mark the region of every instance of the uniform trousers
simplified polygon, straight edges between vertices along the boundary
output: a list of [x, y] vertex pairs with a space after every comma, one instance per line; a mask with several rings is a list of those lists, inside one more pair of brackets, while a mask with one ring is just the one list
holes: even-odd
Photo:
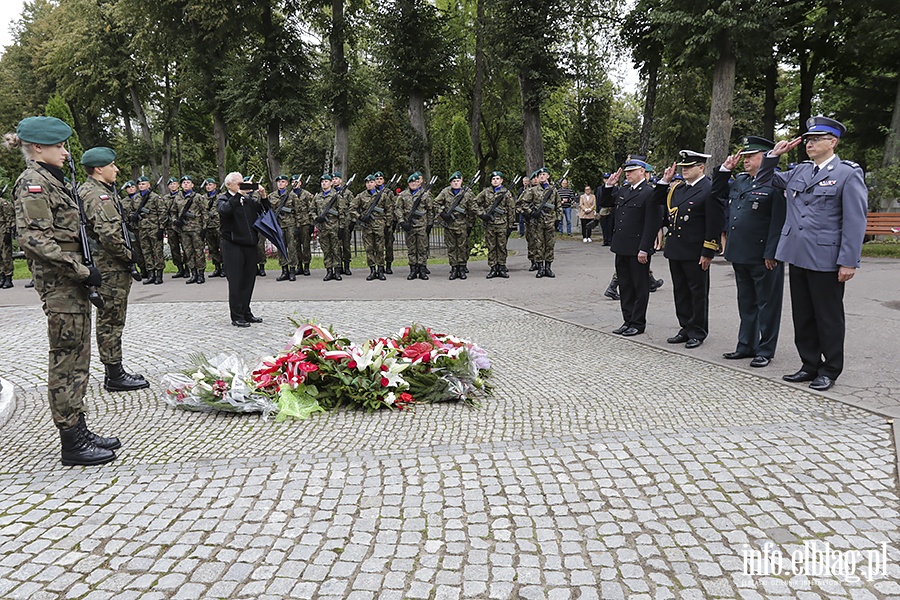
[[710, 280], [708, 270], [703, 270], [699, 264], [698, 260], [679, 260], [669, 259], [669, 263], [672, 280], [676, 314], [680, 327], [680, 333], [692, 339], [704, 340], [708, 334], [708, 304]]
[[624, 324], [637, 329], [641, 332], [645, 331], [646, 325], [646, 316], [650, 293], [649, 288], [649, 273], [650, 263], [642, 264], [638, 261], [637, 256], [616, 254], [615, 259], [616, 274], [619, 286], [620, 303]]
[[415, 265], [425, 266], [428, 258], [428, 236], [426, 232], [426, 228], [423, 224], [422, 226], [413, 226], [405, 234], [405, 238], [407, 246], [409, 265]]
[[146, 265], [148, 269], [162, 271], [165, 267], [165, 257], [164, 257], [162, 232], [156, 229], [140, 228], [140, 237], [144, 254]]
[[394, 231], [393, 224], [386, 224], [384, 237], [385, 245], [385, 260], [388, 265], [394, 261]]
[[5, 275], [12, 275], [14, 270], [12, 243], [12, 236], [11, 229], [9, 229], [0, 234], [0, 274]]
[[554, 223], [541, 220], [534, 221], [535, 233], [535, 256], [534, 260], [538, 262], [553, 262], [554, 258], [555, 237], [556, 231]]
[[312, 230], [311, 226], [307, 224], [308, 225], [301, 225], [295, 229], [295, 237], [298, 247], [297, 251], [298, 257], [298, 264], [309, 264], [311, 261], [311, 234]]
[[467, 262], [469, 253], [467, 227], [458, 225], [456, 226], [445, 226], [444, 230], [449, 262], [450, 266], [462, 266]]
[[129, 292], [133, 283], [129, 272], [121, 271], [109, 271], [103, 273], [103, 281], [99, 290], [100, 294], [104, 301], [104, 306], [97, 309], [96, 326], [96, 338], [101, 362], [105, 364], [116, 364], [122, 362], [122, 335], [125, 327]]
[[362, 232], [363, 241], [366, 253], [367, 266], [372, 267], [383, 267], [385, 262], [385, 241], [384, 234], [385, 228], [380, 224], [374, 224], [374, 226], [365, 227]]
[[490, 267], [499, 266], [505, 266], [508, 254], [507, 245], [508, 238], [506, 224], [496, 225], [492, 223], [485, 226], [485, 244], [487, 248], [488, 256], [488, 263]]
[[173, 263], [179, 271], [185, 269], [185, 261], [182, 246], [180, 233], [173, 229], [169, 228], [166, 232], [168, 242], [171, 253]]
[[340, 243], [340, 258], [342, 263], [350, 263], [352, 259], [351, 245], [352, 237], [352, 233], [348, 228], [344, 227], [339, 230], [338, 235]]
[[214, 228], [207, 228], [205, 231], [205, 237], [210, 259], [216, 267], [221, 267], [222, 263], [221, 246], [219, 228], [218, 226]]
[[773, 358], [775, 354], [780, 328], [784, 281], [784, 265], [780, 263], [772, 270], [767, 269], [764, 263], [749, 264], [733, 263], [737, 292], [737, 300], [740, 322], [736, 352], [741, 354]]
[[228, 295], [230, 312], [232, 321], [246, 319], [252, 315], [250, 304], [255, 283], [257, 270], [257, 251], [256, 246], [244, 246], [235, 244], [228, 240], [222, 239], [221, 244], [223, 259], [228, 285]]
[[341, 267], [341, 251], [338, 230], [336, 227], [331, 227], [321, 228], [320, 226], [318, 234], [319, 243], [323, 253], [324, 265], [327, 268], [337, 268]]
[[814, 271], [791, 265], [789, 271], [790, 288], [795, 339], [795, 344], [801, 359], [803, 370], [836, 379], [842, 373], [844, 360], [845, 318], [843, 300], [845, 284], [839, 282], [837, 272], [826, 272]]
[[283, 234], [283, 240], [288, 254], [286, 256], [279, 251], [278, 256], [278, 260], [279, 264], [282, 268], [286, 267], [295, 268], [298, 263], [297, 233], [297, 228], [288, 224], [280, 223]]
[[185, 266], [190, 269], [206, 270], [206, 259], [204, 249], [203, 230], [197, 230], [195, 231], [183, 231], [180, 233], [182, 246], [184, 250], [185, 258]]

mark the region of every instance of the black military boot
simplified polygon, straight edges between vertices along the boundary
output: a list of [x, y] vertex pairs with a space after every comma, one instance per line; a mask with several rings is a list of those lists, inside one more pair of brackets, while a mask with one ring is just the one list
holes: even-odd
[[162, 269], [158, 269], [157, 271], [156, 269], [156, 275], [154, 280], [154, 284], [162, 284], [163, 282], [163, 271]]
[[90, 431], [86, 424], [84, 413], [80, 413], [78, 424], [84, 431], [89, 441], [99, 448], [110, 450], [115, 450], [121, 447], [121, 441], [116, 437], [102, 437]]
[[381, 281], [385, 281], [386, 279], [385, 274], [385, 270], [383, 266], [378, 266], [376, 271], [377, 275], [377, 279]]
[[426, 265], [419, 265], [417, 270], [418, 274], [418, 279], [423, 280], [428, 280], [429, 278], [428, 274], [429, 272]]
[[34, 280], [32, 277], [29, 282], [24, 285], [25, 288], [33, 288], [34, 286]]
[[649, 272], [649, 291], [654, 292], [661, 287], [664, 283], [664, 279], [656, 279], [653, 274], [651, 269]]
[[537, 265], [537, 269], [536, 278], [540, 278], [544, 277], [544, 263], [542, 262], [537, 262], [536, 265]]
[[62, 449], [61, 452], [61, 461], [64, 466], [85, 466], [105, 464], [115, 459], [116, 455], [112, 450], [99, 447], [90, 441], [85, 429], [79, 423], [69, 428], [59, 428]]
[[13, 287], [12, 280], [12, 275], [0, 275], [0, 289], [7, 289]]
[[497, 276], [498, 276], [502, 278], [509, 278], [508, 271], [506, 267], [506, 266], [501, 264], [497, 266]]
[[293, 282], [296, 281], [296, 269], [292, 267], [289, 267], [288, 272], [288, 277], [289, 281]]
[[148, 388], [149, 382], [128, 373], [124, 370], [121, 363], [114, 363], [110, 364], [105, 364], [106, 374], [104, 381], [104, 388], [108, 391], [131, 391]]
[[410, 268], [410, 272], [408, 276], [407, 275], [407, 280], [413, 280], [417, 278], [418, 273], [418, 269], [417, 265], [412, 265], [411, 263]]
[[551, 269], [552, 262], [547, 262], [545, 263], [544, 264], [544, 277], [555, 278], [555, 275]]
[[345, 262], [343, 268], [342, 272], [343, 274], [348, 276], [352, 276], [352, 273], [350, 269], [350, 262]]
[[206, 281], [205, 270], [203, 269], [198, 269], [197, 272], [197, 284], [204, 284]]
[[217, 264], [214, 264], [214, 271], [210, 274], [209, 278], [216, 278], [221, 276], [221, 265]]
[[366, 281], [371, 281], [376, 279], [377, 277], [376, 273], [376, 269], [373, 265], [370, 268], [370, 274], [366, 277]]
[[197, 283], [197, 269], [191, 269], [190, 272], [190, 278], [187, 279], [185, 283], [188, 284], [192, 284]]
[[604, 293], [604, 296], [617, 301], [620, 299], [617, 289], [618, 285], [617, 278], [614, 276], [612, 277], [608, 286]]
[[529, 270], [529, 272], [535, 271], [538, 270], [538, 264], [536, 261], [532, 260], [531, 263]]
[[265, 268], [265, 263], [259, 263], [258, 266], [257, 272], [257, 276], [262, 277], [263, 277], [267, 276]]
[[281, 273], [277, 278], [276, 276], [276, 281], [284, 281], [289, 279], [289, 274], [288, 267], [284, 266]]
[[455, 280], [459, 278], [458, 271], [459, 271], [459, 267], [455, 266], [451, 266], [450, 274], [449, 276], [449, 280]]
[[487, 274], [486, 279], [490, 279], [495, 278], [498, 274], [498, 269], [497, 265], [493, 265], [490, 269], [489, 273]]
[[303, 266], [302, 273], [303, 276], [310, 276], [309, 263], [305, 263]]
[[145, 271], [145, 278], [142, 283], [145, 285], [152, 284], [155, 279], [155, 270], [149, 269]]
[[335, 279], [334, 269], [332, 268], [327, 268], [325, 278], [324, 276], [323, 281], [330, 281], [334, 279]]
[[334, 276], [334, 280], [338, 281], [342, 281], [341, 271], [340, 267], [337, 267], [333, 269]]
[[393, 272], [391, 268], [391, 262], [386, 262], [385, 268], [384, 271], [385, 274], [391, 275], [394, 273]]
[[424, 271], [425, 274], [431, 274], [430, 270], [428, 269], [427, 264], [425, 265], [421, 265], [420, 268], [420, 272]]
[[[467, 266], [467, 263], [464, 263], [462, 267], [462, 273], [463, 273], [468, 274], [469, 272], [469, 270]], [[462, 274], [460, 278], [465, 279], [465, 277], [462, 277]]]
[[458, 278], [463, 280], [467, 279], [468, 268], [467, 267], [465, 263], [462, 266], [458, 267]]
[[187, 277], [187, 273], [184, 267], [185, 266], [179, 266], [176, 273], [172, 275], [172, 278], [185, 278]]

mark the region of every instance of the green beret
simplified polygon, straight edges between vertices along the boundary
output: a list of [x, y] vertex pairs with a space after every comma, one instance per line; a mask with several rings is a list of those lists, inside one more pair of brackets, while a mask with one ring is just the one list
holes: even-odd
[[288, 179], [285, 175], [281, 174], [283, 175], [278, 175], [275, 179], [276, 183], [278, 181], [288, 181]]
[[338, 171], [331, 173], [332, 179], [337, 178], [342, 178], [342, 176], [341, 172], [336, 172]]
[[142, 176], [137, 179], [138, 183], [143, 182], [149, 182], [149, 178], [145, 176]]
[[332, 175], [328, 173], [324, 173], [321, 177], [320, 179], [323, 181], [325, 180], [329, 180], [329, 181], [333, 179]]
[[191, 176], [189, 175], [183, 175], [180, 180], [182, 182], [186, 181], [190, 181], [193, 182], [193, 180]]
[[212, 183], [213, 184], [217, 184], [217, 182], [215, 179], [211, 178], [206, 178], [203, 182], [204, 185]]
[[462, 179], [462, 175], [460, 171], [456, 171], [450, 175], [449, 180], [451, 181], [457, 179]]
[[81, 164], [86, 167], [102, 167], [110, 164], [116, 159], [116, 153], [111, 149], [107, 147], [93, 147], [84, 152], [81, 158]]
[[251, 177], [248, 175], [243, 177], [243, 182], [250, 182]]
[[549, 174], [550, 172], [550, 170], [545, 166], [537, 170], [538, 175], [539, 174], [541, 173], [545, 173]]
[[535, 170], [536, 171], [533, 171], [529, 178], [529, 179], [533, 179], [537, 178], [539, 171]]
[[491, 177], [498, 177], [503, 178], [504, 176], [502, 172], [500, 171], [494, 171], [491, 173]]
[[295, 174], [290, 177], [291, 181], [300, 181], [301, 177], [300, 175], [296, 174]]
[[20, 140], [30, 143], [44, 145], [53, 145], [65, 141], [71, 136], [73, 132], [70, 126], [63, 121], [54, 117], [36, 116], [22, 119], [18, 125], [16, 133]]
[[170, 177], [167, 181], [167, 185], [173, 183], [178, 183], [178, 181], [176, 178], [172, 177]]
[[384, 177], [384, 173], [381, 171], [376, 171], [374, 174], [374, 175], [377, 179], [379, 177], [383, 178]]
[[374, 182], [376, 180], [376, 176], [374, 174], [370, 174], [365, 177], [365, 181], [370, 181]]
[[132, 187], [136, 187], [136, 185], [135, 181], [131, 180], [128, 180], [124, 185], [125, 188]]
[[422, 177], [422, 173], [418, 171], [415, 172], [411, 174], [410, 174], [407, 180], [408, 183], [416, 180]]

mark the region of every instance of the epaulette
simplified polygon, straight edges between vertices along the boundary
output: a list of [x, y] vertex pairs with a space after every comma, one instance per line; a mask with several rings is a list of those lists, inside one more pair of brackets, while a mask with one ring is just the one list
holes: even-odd
[[842, 159], [841, 162], [842, 163], [849, 166], [853, 168], [861, 168], [859, 164], [849, 160], [846, 160]]
[[811, 160], [805, 160], [800, 163], [797, 164], [813, 164], [815, 163]]

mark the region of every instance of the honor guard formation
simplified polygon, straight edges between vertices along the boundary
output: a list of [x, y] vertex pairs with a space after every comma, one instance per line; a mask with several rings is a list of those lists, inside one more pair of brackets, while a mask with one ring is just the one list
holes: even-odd
[[[444, 188], [418, 171], [386, 180], [381, 170], [364, 177], [361, 191], [352, 191], [355, 175], [345, 181], [339, 171], [315, 177], [316, 191], [307, 190], [311, 177], [277, 175], [270, 191], [237, 172], [228, 173], [221, 185], [211, 177], [196, 185], [190, 173], [154, 182], [144, 176], [117, 186], [116, 152], [106, 147], [89, 148], [80, 158], [83, 173], [78, 172], [65, 142], [73, 132], [65, 122], [49, 116], [24, 118], [6, 145], [21, 148], [27, 163], [10, 194], [0, 193], [0, 288], [13, 287], [12, 239], [24, 253], [47, 318], [49, 343], [48, 394], [52, 417], [60, 432], [63, 465], [92, 465], [113, 461], [120, 440], [96, 435], [86, 425], [84, 402], [89, 367], [92, 305], [97, 308], [96, 337], [107, 391], [127, 391], [149, 387], [144, 377], [124, 370], [121, 341], [132, 283], [163, 285], [167, 246], [176, 271], [170, 278], [202, 286], [208, 277], [227, 277], [231, 323], [244, 328], [263, 321], [250, 308], [256, 278], [265, 276], [266, 239], [276, 245], [281, 272], [275, 281], [295, 282], [309, 276], [314, 239], [322, 253], [327, 283], [351, 276], [351, 244], [355, 231], [363, 242], [368, 270], [365, 281], [386, 281], [393, 273], [395, 234], [405, 241], [409, 270], [404, 279], [428, 281], [432, 228], [442, 229], [451, 280], [468, 280], [474, 232], [482, 232], [487, 254], [487, 279], [508, 279], [508, 237], [517, 230], [527, 241], [527, 259], [536, 278], [554, 278], [556, 236], [570, 231], [573, 207], [581, 220], [582, 242], [589, 243], [594, 225], [600, 222], [603, 242], [615, 256], [615, 273], [604, 294], [619, 302], [623, 324], [612, 332], [629, 338], [645, 332], [650, 294], [664, 283], [651, 272], [652, 256], [661, 249], [669, 265], [678, 329], [666, 342], [697, 349], [709, 335], [710, 263], [722, 252], [734, 271], [740, 320], [735, 350], [724, 355], [729, 360], [749, 359], [751, 367], [766, 368], [776, 353], [787, 263], [799, 369], [783, 379], [827, 391], [843, 371], [844, 325], [843, 291], [858, 267], [866, 223], [867, 193], [861, 168], [834, 153], [845, 125], [821, 115], [810, 119], [803, 137], [776, 143], [757, 136], [744, 137], [741, 149], [718, 165], [709, 165], [710, 155], [684, 149], [656, 182], [647, 157], [632, 155], [613, 173], [607, 173], [596, 197], [588, 185], [579, 199], [568, 187], [567, 172], [555, 180], [546, 166], [507, 184], [503, 171], [491, 171], [482, 185], [482, 174], [451, 173]], [[785, 172], [777, 169], [780, 156], [803, 143], [810, 159]]]

